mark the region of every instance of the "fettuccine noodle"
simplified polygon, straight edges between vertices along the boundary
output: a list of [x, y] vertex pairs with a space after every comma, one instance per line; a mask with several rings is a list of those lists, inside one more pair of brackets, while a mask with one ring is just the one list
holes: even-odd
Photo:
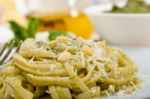
[[120, 49], [108, 46], [104, 41], [97, 41], [99, 42], [89, 40], [85, 40], [71, 35], [66, 36], [58, 36], [55, 40], [48, 42], [42, 42], [31, 39], [24, 41], [20, 48], [19, 52], [14, 54], [12, 60], [6, 64], [1, 67], [0, 71], [0, 99], [7, 99], [11, 98], [18, 99], [31, 99], [41, 97], [47, 93], [53, 99], [99, 99], [101, 96], [114, 94], [122, 90], [125, 93], [130, 93], [134, 91], [139, 87], [140, 81], [136, 77], [137, 68], [135, 64], [127, 55], [123, 53]]

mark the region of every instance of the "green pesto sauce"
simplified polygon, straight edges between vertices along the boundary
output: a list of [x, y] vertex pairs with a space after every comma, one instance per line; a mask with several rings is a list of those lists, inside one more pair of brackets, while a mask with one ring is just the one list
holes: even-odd
[[143, 0], [128, 0], [127, 4], [123, 7], [118, 7], [117, 5], [113, 5], [113, 9], [112, 7], [111, 11], [108, 12], [115, 13], [150, 13], [150, 5], [148, 4]]

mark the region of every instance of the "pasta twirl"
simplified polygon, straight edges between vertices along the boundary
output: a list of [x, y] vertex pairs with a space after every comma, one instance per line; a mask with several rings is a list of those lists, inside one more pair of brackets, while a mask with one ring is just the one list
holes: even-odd
[[56, 40], [45, 43], [31, 39], [24, 41], [20, 48], [19, 52], [14, 54], [12, 60], [0, 68], [0, 98], [3, 99], [13, 98], [16, 99], [30, 99], [37, 98], [41, 97], [47, 93], [53, 99], [81, 99], [85, 98], [88, 99], [99, 99], [101, 96], [109, 94], [110, 95], [116, 93], [122, 89], [125, 93], [130, 93], [138, 88], [140, 84], [140, 80], [136, 78], [137, 68], [135, 64], [127, 55], [123, 53], [120, 49], [108, 46], [104, 41], [99, 41], [97, 42], [89, 40], [85, 40], [79, 37], [79, 38], [72, 35], [68, 35], [65, 37], [61, 36], [61, 37], [56, 38]]

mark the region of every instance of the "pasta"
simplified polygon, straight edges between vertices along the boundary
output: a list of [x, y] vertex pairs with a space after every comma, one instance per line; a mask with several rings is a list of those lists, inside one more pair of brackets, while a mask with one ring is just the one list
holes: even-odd
[[31, 39], [25, 40], [21, 46], [19, 52], [14, 54], [12, 60], [5, 64], [0, 68], [0, 99], [7, 99], [11, 98], [18, 99], [30, 99], [37, 98], [41, 97], [47, 93], [53, 99], [99, 99], [102, 95], [114, 94], [120, 91], [124, 91], [124, 93], [131, 93], [136, 90], [140, 85], [140, 80], [136, 77], [137, 69], [135, 64], [127, 55], [123, 53], [120, 49], [108, 46], [104, 41], [97, 41], [99, 42], [89, 40], [85, 40], [79, 37], [72, 35], [64, 36], [58, 36], [55, 40], [47, 42], [42, 42]]

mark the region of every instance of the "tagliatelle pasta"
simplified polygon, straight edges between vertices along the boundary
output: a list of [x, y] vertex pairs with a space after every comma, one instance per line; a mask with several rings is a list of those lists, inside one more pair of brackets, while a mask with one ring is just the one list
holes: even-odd
[[30, 99], [37, 98], [41, 97], [47, 93], [53, 99], [98, 99], [104, 95], [111, 95], [116, 93], [120, 91], [124, 91], [124, 93], [130, 93], [136, 90], [140, 86], [140, 81], [136, 77], [137, 68], [135, 64], [127, 55], [123, 53], [120, 49], [108, 46], [104, 41], [97, 41], [99, 42], [89, 40], [85, 40], [81, 38], [76, 37], [72, 35], [68, 35], [64, 37], [63, 36], [56, 38], [56, 40], [48, 42], [42, 42], [31, 39], [24, 41], [20, 48], [19, 52], [14, 54], [12, 60], [1, 67], [0, 72], [0, 99], [7, 99], [11, 98], [18, 99]]

